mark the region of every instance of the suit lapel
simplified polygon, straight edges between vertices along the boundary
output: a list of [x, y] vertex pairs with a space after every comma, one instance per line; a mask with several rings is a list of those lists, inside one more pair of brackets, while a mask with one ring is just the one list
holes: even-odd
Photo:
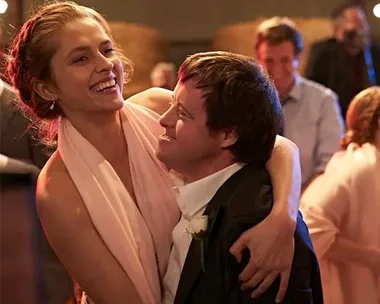
[[[210, 242], [219, 230], [218, 228], [222, 222], [225, 208], [233, 194], [236, 188], [247, 173], [250, 172], [250, 166], [248, 164], [232, 176], [222, 185], [208, 204], [203, 215], [207, 215], [209, 222], [206, 237], [204, 240], [204, 245], [205, 261], [207, 256], [208, 246]], [[200, 241], [193, 239], [189, 248], [184, 266], [182, 270], [180, 279], [174, 303], [177, 304], [181, 304], [185, 303], [186, 298], [189, 294], [198, 276], [201, 272], [201, 250]]]

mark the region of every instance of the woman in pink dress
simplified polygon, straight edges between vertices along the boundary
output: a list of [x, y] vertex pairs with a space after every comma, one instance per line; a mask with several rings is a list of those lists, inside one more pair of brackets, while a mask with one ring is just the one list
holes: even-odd
[[[13, 86], [19, 90], [20, 103], [33, 118], [40, 131], [41, 139], [47, 142], [58, 134], [58, 147], [43, 169], [38, 179], [37, 200], [39, 215], [50, 243], [69, 272], [97, 304], [110, 303], [156, 304], [161, 302], [161, 280], [165, 273], [171, 246], [171, 233], [179, 218], [179, 211], [172, 188], [174, 184], [165, 167], [157, 160], [155, 153], [158, 137], [164, 131], [158, 122], [158, 114], [138, 104], [145, 100], [169, 104], [173, 98], [170, 91], [153, 89], [139, 94], [124, 102], [122, 94], [123, 86], [131, 71], [131, 63], [127, 60], [123, 66], [122, 58], [114, 43], [107, 23], [101, 15], [93, 10], [70, 2], [56, 2], [41, 7], [22, 27], [11, 45], [8, 70]], [[249, 247], [254, 258], [243, 276], [268, 283], [267, 277], [274, 279], [279, 274], [284, 274], [281, 292], [285, 291], [293, 254], [293, 238], [300, 186], [298, 152], [294, 145], [279, 137], [268, 166], [273, 179], [275, 201], [273, 211], [261, 224], [247, 232], [234, 252], [238, 254], [245, 247]], [[265, 290], [264, 284], [258, 290]]]
[[309, 186], [301, 198], [301, 210], [308, 225], [314, 247], [320, 262], [325, 304], [380, 304], [380, 298], [380, 87], [371, 87], [358, 94], [353, 100], [349, 106], [346, 119], [347, 125], [347, 132], [342, 142], [342, 151], [335, 154], [329, 163], [324, 174]]

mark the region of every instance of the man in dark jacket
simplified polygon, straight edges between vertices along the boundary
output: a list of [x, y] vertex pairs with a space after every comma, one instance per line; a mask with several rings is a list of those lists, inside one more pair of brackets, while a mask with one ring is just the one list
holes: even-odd
[[[0, 153], [1, 159], [9, 159], [12, 161], [7, 161], [5, 166], [9, 170], [16, 167], [35, 168], [34, 171], [42, 168], [48, 159], [48, 154], [43, 146], [33, 139], [30, 132], [28, 132], [29, 120], [15, 107], [15, 102], [17, 95], [13, 88], [0, 79]], [[50, 304], [65, 304], [67, 300], [73, 296], [73, 285], [70, 277], [60, 262], [40, 229], [39, 246], [34, 248], [38, 251], [37, 255], [41, 260], [42, 275], [44, 290], [44, 298], [43, 303]], [[1, 200], [1, 204], [6, 203]], [[16, 160], [23, 161], [18, 163]], [[1, 208], [5, 208], [2, 204]]]
[[345, 116], [349, 103], [355, 95], [367, 87], [380, 84], [380, 46], [375, 44], [370, 43], [369, 32], [369, 26], [364, 12], [360, 6], [351, 4], [346, 4], [335, 10], [332, 15], [334, 28], [334, 37], [316, 43], [312, 45], [305, 76], [310, 79], [322, 84], [336, 92], [339, 98], [342, 114]]

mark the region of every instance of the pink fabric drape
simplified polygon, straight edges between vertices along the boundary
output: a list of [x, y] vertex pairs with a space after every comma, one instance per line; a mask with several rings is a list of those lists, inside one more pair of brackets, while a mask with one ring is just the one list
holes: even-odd
[[344, 238], [364, 246], [380, 247], [380, 154], [376, 147], [368, 143], [360, 147], [349, 146], [348, 151], [336, 153], [329, 163], [324, 174], [317, 178], [306, 190], [301, 199], [300, 207], [310, 231], [312, 241], [320, 262], [325, 304], [380, 304], [380, 278], [370, 269], [354, 263], [345, 263], [328, 260], [323, 257], [338, 235]]
[[[131, 196], [110, 164], [72, 125], [67, 119], [62, 120], [59, 133], [59, 149], [65, 164], [85, 204], [93, 223], [106, 245], [131, 279], [140, 296], [146, 304], [155, 304], [160, 303], [161, 299], [160, 281], [165, 273], [171, 246], [171, 232], [179, 218], [179, 212], [172, 189], [173, 183], [166, 169], [155, 157], [155, 150], [159, 133], [163, 133], [158, 121], [158, 115], [143, 107], [126, 102], [121, 114], [125, 134], [128, 144], [130, 168], [137, 202], [135, 203]], [[103, 140], [107, 145], [107, 139]]]

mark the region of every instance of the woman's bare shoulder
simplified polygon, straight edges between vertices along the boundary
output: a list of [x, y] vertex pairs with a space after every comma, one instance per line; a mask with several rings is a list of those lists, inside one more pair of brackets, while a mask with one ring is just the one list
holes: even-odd
[[56, 151], [49, 160], [38, 177], [36, 194], [37, 206], [40, 217], [43, 222], [48, 218], [54, 220], [57, 216], [61, 219], [68, 219], [72, 220], [81, 218], [82, 210], [84, 209], [84, 205], [79, 193], [67, 170], [58, 150]]

